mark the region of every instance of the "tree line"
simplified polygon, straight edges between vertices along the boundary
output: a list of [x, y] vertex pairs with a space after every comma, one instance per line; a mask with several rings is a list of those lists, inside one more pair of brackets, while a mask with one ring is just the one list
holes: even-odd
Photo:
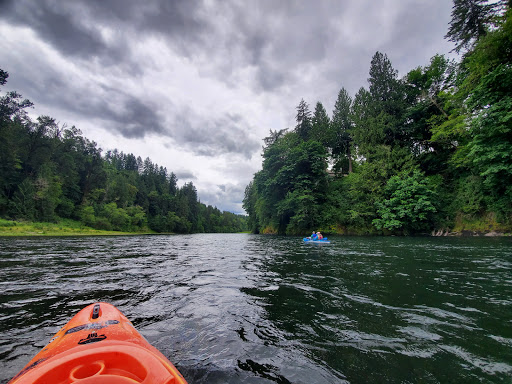
[[[77, 127], [59, 126], [54, 119], [48, 116], [40, 116], [34, 122], [26, 112], [33, 104], [13, 90], [0, 97], [0, 217], [7, 219], [18, 219], [32, 221], [55, 222], [62, 218], [78, 220], [85, 225], [98, 229], [121, 231], [143, 231], [148, 229], [158, 232], [192, 233], [197, 232], [238, 232], [247, 230], [247, 217], [220, 210], [200, 202], [194, 185], [190, 182], [178, 187], [177, 175], [154, 163], [148, 157], [144, 160], [132, 154], [125, 154], [117, 150], [107, 151], [104, 156], [96, 143], [85, 138]], [[7, 83], [8, 73], [0, 68], [0, 87]]]
[[361, 87], [353, 98], [343, 87], [339, 92], [330, 118], [321, 102], [317, 102], [313, 112], [303, 99], [297, 107], [295, 128], [272, 131], [264, 140], [262, 170], [256, 173], [245, 191], [244, 208], [249, 215], [249, 227], [256, 233], [298, 234], [320, 228], [338, 233], [395, 234], [429, 233], [433, 230], [512, 230], [512, 1], [454, 0], [451, 21], [447, 38], [456, 44], [455, 50], [462, 53], [460, 62], [450, 60], [443, 55], [435, 55], [427, 65], [414, 68], [401, 79], [386, 54], [377, 51], [371, 60], [367, 87]]

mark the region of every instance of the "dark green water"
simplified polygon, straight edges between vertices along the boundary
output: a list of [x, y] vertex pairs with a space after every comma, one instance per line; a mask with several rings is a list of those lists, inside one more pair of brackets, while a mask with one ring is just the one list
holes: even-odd
[[190, 383], [512, 383], [512, 239], [480, 238], [334, 238], [331, 245], [304, 245], [300, 239], [251, 235], [191, 235], [187, 236], [148, 236], [105, 238], [74, 238], [0, 239], [0, 382], [6, 382], [22, 368], [78, 310], [95, 301], [107, 301], [121, 309], [147, 339], [173, 361]]

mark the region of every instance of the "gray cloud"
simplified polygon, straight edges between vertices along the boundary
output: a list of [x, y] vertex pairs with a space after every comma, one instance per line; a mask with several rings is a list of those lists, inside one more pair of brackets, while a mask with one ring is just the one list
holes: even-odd
[[[287, 84], [299, 82], [309, 65], [319, 65], [329, 58], [325, 71], [342, 75], [348, 83], [353, 74], [343, 69], [352, 69], [354, 62], [363, 67], [369, 65], [369, 58], [377, 50], [385, 51], [393, 60], [394, 53], [402, 59], [414, 58], [424, 47], [438, 43], [438, 35], [431, 30], [440, 30], [445, 33], [451, 7], [449, 0], [401, 2], [390, 0], [376, 5], [372, 0], [361, 0], [357, 2], [303, 1], [282, 1], [264, 0], [252, 3], [232, 1], [213, 3], [201, 2], [156, 0], [148, 2], [133, 0], [85, 0], [69, 2], [13, 0], [3, 2], [0, 11], [9, 22], [29, 26], [62, 53], [85, 59], [96, 57], [107, 65], [125, 65], [127, 70], [135, 73], [143, 71], [131, 54], [130, 42], [141, 36], [156, 35], [164, 39], [166, 44], [185, 56], [199, 61], [209, 68], [204, 72], [230, 83], [232, 74], [238, 68], [253, 66], [256, 72], [253, 84], [255, 89], [263, 92], [274, 91]], [[101, 26], [117, 32], [110, 40], [100, 33]], [[343, 32], [344, 26], [348, 26], [349, 32]], [[424, 63], [411, 63], [415, 66]]]
[[149, 133], [164, 134], [165, 130], [162, 124], [162, 118], [156, 113], [157, 108], [146, 105], [139, 99], [131, 97], [128, 95], [123, 95], [123, 111], [120, 113], [114, 112], [108, 109], [104, 111], [109, 113], [110, 120], [114, 125], [118, 131], [128, 138], [140, 138]]
[[[67, 79], [55, 68], [44, 62], [34, 62], [20, 63], [14, 71], [14, 76], [10, 76], [8, 85], [15, 89], [22, 89], [37, 106], [40, 102], [52, 109], [59, 109], [76, 116], [85, 116], [89, 119], [103, 121], [105, 128], [116, 131], [128, 138], [141, 138], [148, 134], [165, 134], [166, 130], [162, 123], [163, 119], [159, 114], [158, 109], [147, 100], [143, 101], [121, 89], [103, 84], [73, 84], [73, 79]], [[22, 76], [16, 76], [18, 74], [31, 71], [34, 66], [40, 69], [36, 80]]]
[[[145, 35], [157, 35], [165, 39], [166, 43], [182, 55], [205, 61], [215, 76], [221, 75], [228, 84], [235, 68], [251, 66], [256, 68], [254, 87], [262, 91], [272, 91], [289, 82], [297, 80], [293, 70], [307, 63], [319, 62], [328, 56], [327, 43], [336, 34], [328, 19], [343, 12], [343, 7], [336, 3], [260, 1], [256, 3], [218, 2], [212, 10], [202, 2], [160, 0], [150, 2], [111, 0], [60, 2], [45, 0], [32, 1], [28, 0], [10, 1], [4, 2], [1, 10], [4, 18], [14, 24], [30, 26], [44, 40], [64, 55], [70, 55], [86, 61], [94, 57], [107, 66], [121, 65], [134, 74], [140, 74], [143, 70], [131, 54], [130, 44], [132, 40]], [[100, 27], [116, 31], [113, 37], [109, 39], [102, 35]]]
[[[100, 121], [104, 128], [118, 133], [127, 138], [138, 139], [153, 135], [172, 138], [179, 146], [185, 147], [194, 154], [211, 157], [229, 153], [238, 154], [249, 160], [260, 147], [260, 141], [247, 135], [247, 130], [253, 128], [249, 122], [239, 114], [235, 113], [207, 116], [202, 116], [189, 106], [179, 107], [168, 101], [156, 100], [150, 98], [142, 99], [116, 86], [107, 84], [105, 80], [90, 82], [77, 78], [66, 78], [60, 69], [37, 55], [30, 61], [21, 60], [17, 57], [6, 53], [12, 65], [5, 69], [10, 72], [8, 88], [22, 90], [24, 95], [29, 97], [36, 105], [43, 104], [50, 110], [65, 110], [68, 115], [83, 116], [90, 120]], [[34, 73], [34, 68], [38, 68], [36, 78], [24, 75]]]
[[[170, 38], [185, 51], [192, 42], [199, 43], [208, 30], [207, 15], [201, 12], [201, 3], [192, 2], [185, 0], [153, 0], [149, 2], [141, 2], [137, 0], [76, 0], [69, 2], [46, 0], [5, 0], [0, 3], [0, 17], [14, 24], [30, 26], [41, 38], [64, 54], [72, 55], [86, 59], [94, 56], [105, 60], [114, 65], [121, 59], [128, 59], [130, 39], [145, 34], [160, 34]], [[104, 37], [101, 32], [102, 27], [118, 32], [110, 39]]]
[[128, 71], [136, 73], [141, 71], [136, 64], [128, 60], [130, 51], [128, 41], [121, 33], [109, 42], [102, 34], [91, 10], [92, 2], [64, 2], [45, 0], [35, 1], [25, 0], [6, 0], [0, 7], [0, 17], [15, 25], [28, 26], [46, 42], [64, 55], [75, 57], [82, 60], [90, 60], [95, 58], [101, 61], [104, 66], [121, 65]]
[[238, 214], [245, 214], [241, 203], [244, 197], [245, 189], [245, 184], [236, 184], [228, 183], [230, 184], [212, 185], [200, 192], [200, 196], [201, 202], [206, 203], [204, 204], [215, 206], [224, 211], [229, 211]]
[[[436, 53], [443, 53], [448, 52], [453, 48], [453, 44], [445, 40], [440, 43], [433, 31], [434, 30], [443, 35], [448, 31], [448, 26], [450, 19], [451, 1], [444, 2], [421, 2], [414, 7], [408, 7], [400, 8], [396, 13], [394, 20], [396, 26], [393, 30], [393, 34], [392, 39], [388, 40], [380, 49], [388, 54], [394, 65], [401, 70], [402, 74], [419, 66], [424, 66], [429, 64], [429, 59]], [[399, 44], [396, 44], [396, 40], [399, 40]]]
[[[66, 56], [74, 56], [82, 60], [98, 57], [102, 63], [112, 64], [134, 68], [138, 66], [130, 59], [127, 38], [135, 38], [137, 34], [160, 34], [185, 50], [200, 44], [204, 47], [211, 46], [200, 39], [209, 26], [201, 20], [205, 10], [189, 1], [154, 1], [146, 4], [136, 1], [78, 1], [62, 3], [46, 0], [35, 2], [21, 0], [3, 3], [2, 9], [5, 19], [14, 24], [30, 26], [44, 40]], [[42, 100], [45, 105], [56, 107], [78, 115], [86, 115], [93, 119], [101, 120], [108, 129], [116, 131], [128, 138], [141, 138], [148, 134], [154, 134], [171, 137], [179, 144], [187, 147], [194, 153], [205, 156], [214, 156], [225, 153], [238, 153], [249, 159], [259, 148], [259, 143], [247, 137], [245, 131], [250, 125], [237, 113], [218, 116], [201, 117], [191, 108], [181, 109], [166, 102], [157, 104], [149, 99], [142, 100], [120, 88], [102, 83], [83, 84], [63, 78], [58, 68], [40, 58], [36, 58], [39, 73], [37, 81], [24, 76], [33, 70], [34, 62], [18, 62], [17, 72], [21, 75], [15, 85], [20, 85], [35, 101]], [[115, 27], [122, 31], [112, 42], [108, 42], [94, 25]], [[106, 82], [111, 73], [105, 72]]]
[[[61, 112], [68, 118], [90, 123], [95, 129], [113, 132], [130, 139], [158, 140], [169, 143], [168, 148], [176, 147], [180, 152], [209, 158], [216, 157], [216, 167], [231, 161], [221, 172], [229, 180], [250, 180], [262, 144], [261, 140], [269, 131], [293, 126], [296, 105], [302, 97], [312, 106], [320, 100], [330, 114], [339, 90], [343, 85], [353, 96], [361, 86], [366, 86], [371, 57], [378, 50], [386, 54], [402, 75], [420, 65], [427, 65], [432, 55], [450, 51], [451, 45], [443, 40], [450, 17], [451, 0], [383, 0], [379, 2], [368, 0], [327, 1], [263, 0], [252, 2], [226, 1], [153, 0], [149, 1], [129, 0], [0, 0], [0, 27], [5, 34], [0, 40], [1, 66], [11, 74], [6, 89], [15, 89], [49, 114]], [[209, 198], [215, 201], [243, 196], [243, 187], [237, 193], [226, 180], [220, 180]], [[191, 173], [184, 178], [191, 179], [195, 176]]]
[[106, 45], [99, 32], [85, 25], [83, 21], [85, 16], [83, 7], [77, 7], [78, 3], [60, 3], [45, 1], [12, 0], [10, 1], [5, 1], [0, 9], [7, 20], [15, 24], [27, 25], [39, 33], [44, 40], [56, 45], [58, 49], [67, 54], [99, 52], [106, 50]]
[[197, 180], [197, 177], [191, 172], [187, 170], [179, 170], [174, 172], [179, 181], [188, 181]]
[[179, 132], [173, 135], [174, 139], [180, 144], [188, 147], [190, 150], [199, 155], [211, 157], [227, 153], [239, 154], [248, 159], [260, 148], [259, 140], [252, 139], [248, 137], [247, 133], [251, 127], [244, 119], [243, 117], [237, 114], [226, 114], [220, 117], [212, 119], [207, 119], [203, 116], [196, 115], [191, 110], [185, 109], [176, 120], [174, 128]]

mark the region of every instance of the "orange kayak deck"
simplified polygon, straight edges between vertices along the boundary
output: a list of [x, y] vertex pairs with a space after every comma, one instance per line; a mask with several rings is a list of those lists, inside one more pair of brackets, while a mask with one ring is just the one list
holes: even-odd
[[97, 384], [101, 383], [120, 384], [152, 383], [157, 384], [186, 384], [185, 379], [168, 359], [154, 347], [136, 330], [128, 319], [115, 306], [105, 303], [96, 303], [88, 306], [76, 314], [62, 329], [58, 331], [46, 347], [41, 350], [8, 384], [45, 384], [49, 383], [62, 384]]

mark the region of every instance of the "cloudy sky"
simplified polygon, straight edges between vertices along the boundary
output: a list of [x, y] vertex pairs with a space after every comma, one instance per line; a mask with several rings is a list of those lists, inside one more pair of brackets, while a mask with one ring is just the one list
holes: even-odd
[[270, 131], [294, 126], [295, 108], [303, 97], [313, 111], [317, 101], [321, 101], [330, 115], [339, 90], [344, 86], [353, 96], [362, 85], [366, 87], [371, 56], [377, 51], [386, 53], [401, 77], [414, 67], [427, 65], [434, 53], [447, 53], [454, 47], [444, 39], [450, 18], [452, 1], [448, 0], [203, 0], [0, 0], [0, 68], [11, 74], [3, 91], [15, 90], [35, 103], [34, 115], [50, 115], [62, 124], [74, 125], [104, 150], [115, 149], [147, 158], [177, 174], [180, 184], [191, 181], [196, 185], [201, 202], [237, 213], [243, 212], [241, 204], [245, 187], [261, 165], [262, 140]]

